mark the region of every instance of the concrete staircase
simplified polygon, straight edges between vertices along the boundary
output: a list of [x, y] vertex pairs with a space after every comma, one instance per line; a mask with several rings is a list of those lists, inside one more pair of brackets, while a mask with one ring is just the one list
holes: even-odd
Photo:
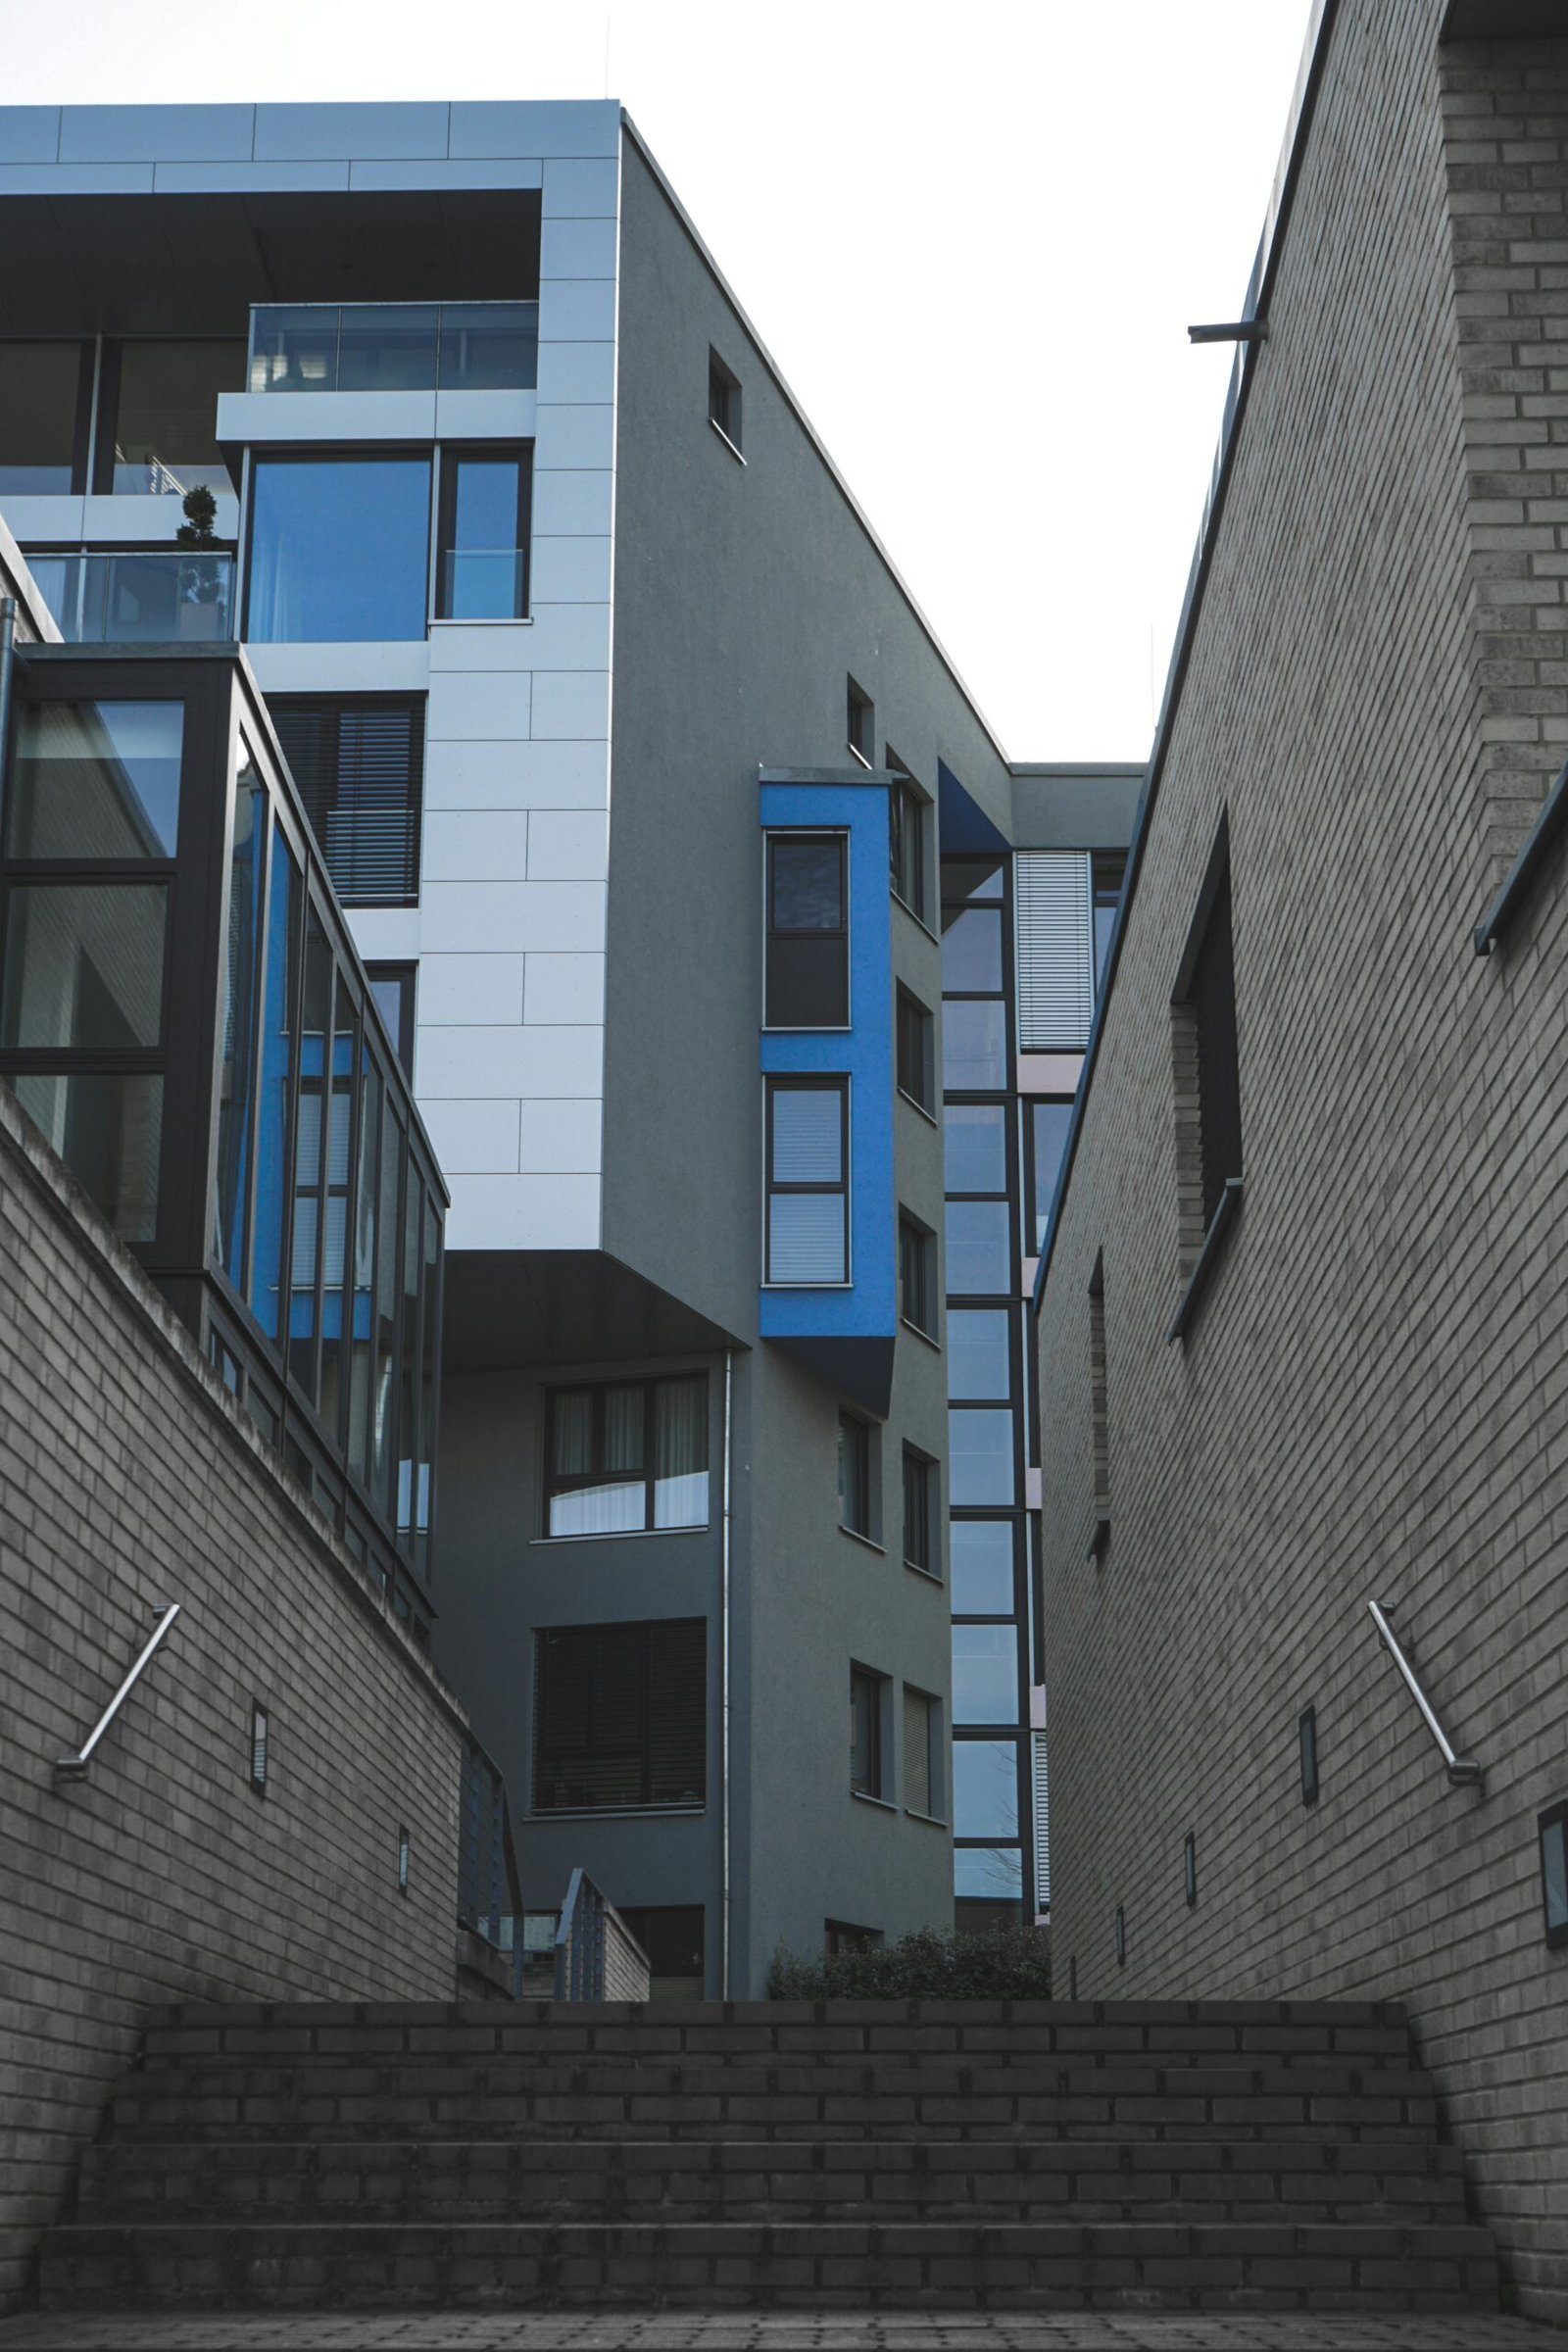
[[1468, 2221], [1457, 2152], [1438, 2138], [1431, 2086], [1413, 2059], [1402, 2012], [1387, 2005], [839, 2003], [191, 2007], [151, 2034], [83, 2165], [75, 2215], [44, 2239], [40, 2293], [46, 2311], [616, 2305], [1495, 2312], [1496, 2271], [1488, 2233]]

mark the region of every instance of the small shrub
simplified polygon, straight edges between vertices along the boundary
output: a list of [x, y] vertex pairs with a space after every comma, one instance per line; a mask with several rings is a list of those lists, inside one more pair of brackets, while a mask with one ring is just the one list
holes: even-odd
[[891, 1945], [871, 1946], [818, 1958], [804, 1958], [779, 1947], [770, 1969], [766, 1990], [771, 1999], [874, 1999], [906, 1998], [964, 1999], [1046, 1999], [1052, 1995], [1049, 1936], [1021, 1924], [992, 1926], [972, 1934], [919, 1929]]

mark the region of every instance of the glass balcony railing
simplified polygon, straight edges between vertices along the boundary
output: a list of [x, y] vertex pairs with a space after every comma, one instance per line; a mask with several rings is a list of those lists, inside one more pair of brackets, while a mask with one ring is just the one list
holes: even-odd
[[527, 612], [527, 551], [508, 548], [456, 550], [443, 555], [439, 617], [458, 620], [510, 620], [523, 617]]
[[31, 555], [28, 560], [34, 578], [67, 642], [83, 644], [207, 642], [227, 640], [234, 635], [234, 558], [228, 551], [157, 550], [107, 554]]
[[537, 377], [538, 303], [510, 303], [257, 306], [252, 312], [247, 384], [251, 392], [415, 391], [534, 388]]

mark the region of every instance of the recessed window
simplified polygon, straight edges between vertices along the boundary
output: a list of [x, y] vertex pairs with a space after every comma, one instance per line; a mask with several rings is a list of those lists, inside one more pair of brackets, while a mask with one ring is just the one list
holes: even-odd
[[516, 620], [528, 613], [528, 563], [533, 448], [530, 444], [505, 448], [448, 448], [442, 452], [435, 613], [437, 618], [453, 620]]
[[601, 1536], [708, 1525], [709, 1513], [708, 1380], [704, 1373], [651, 1381], [562, 1389], [550, 1392], [547, 1415], [546, 1530], [551, 1537]]
[[1101, 1532], [1108, 1527], [1110, 1506], [1108, 1409], [1102, 1255], [1098, 1253], [1089, 1290], [1090, 1329], [1090, 1373], [1094, 1511], [1098, 1550]]
[[827, 1956], [832, 1957], [865, 1952], [881, 1948], [884, 1942], [883, 1930], [827, 1919], [824, 1923], [824, 1939]]
[[[651, 1978], [649, 1998], [702, 1998], [706, 1964], [706, 1917], [703, 1905], [658, 1906], [617, 1906], [624, 1924], [648, 1956]], [[552, 1939], [556, 1920], [552, 1914]]]
[[72, 341], [0, 342], [0, 495], [40, 495], [78, 492], [84, 488], [92, 375], [92, 345]]
[[400, 1825], [398, 1833], [397, 1884], [400, 1894], [407, 1895], [410, 1889], [411, 1870], [411, 1835], [406, 1825]]
[[1183, 1857], [1185, 1900], [1188, 1908], [1195, 1908], [1198, 1900], [1198, 1886], [1195, 1834], [1189, 1831], [1184, 1839]]
[[897, 772], [889, 793], [890, 838], [890, 876], [892, 892], [918, 918], [924, 921], [926, 909], [927, 804], [890, 746], [886, 753], [886, 765]]
[[1568, 1801], [1552, 1806], [1538, 1817], [1544, 1938], [1551, 1948], [1568, 1944]]
[[1060, 1168], [1071, 1124], [1073, 1105], [1070, 1099], [1031, 1100], [1025, 1110], [1028, 1151], [1029, 1214], [1035, 1253], [1039, 1253], [1044, 1248]]
[[953, 1629], [954, 1715], [955, 1725], [1016, 1724], [1021, 1709], [1016, 1626], [956, 1624]]
[[1019, 1752], [1016, 1739], [956, 1739], [953, 1751], [954, 1796], [954, 1833], [956, 1838], [1005, 1841], [1019, 1836]]
[[956, 1616], [1011, 1616], [1015, 1607], [1015, 1541], [1012, 1521], [999, 1519], [955, 1519], [951, 1526], [952, 1606]]
[[905, 1804], [907, 1811], [932, 1819], [940, 1818], [943, 1811], [941, 1719], [941, 1700], [935, 1696], [906, 1684], [903, 1687]]
[[847, 737], [849, 750], [867, 767], [874, 765], [875, 711], [873, 703], [852, 676], [847, 678]]
[[935, 1338], [937, 1315], [937, 1264], [935, 1236], [906, 1214], [901, 1213], [899, 1223], [899, 1257], [900, 1312], [902, 1320], [927, 1337]]
[[709, 356], [709, 419], [739, 456], [743, 448], [742, 419], [742, 388], [738, 378], [711, 347]]
[[1118, 1906], [1115, 1913], [1114, 1926], [1114, 1947], [1117, 1967], [1125, 1966], [1127, 1951], [1125, 1914], [1123, 1906]]
[[605, 1809], [700, 1808], [706, 1799], [707, 1627], [702, 1618], [542, 1629], [535, 1634], [534, 1810], [538, 1812]]
[[768, 1174], [765, 1251], [766, 1280], [771, 1286], [809, 1287], [844, 1285], [849, 1279], [849, 1092], [846, 1078], [811, 1081], [779, 1078], [768, 1082], [766, 1093], [766, 1146]]
[[949, 1308], [947, 1335], [947, 1349], [950, 1398], [956, 1401], [1007, 1401], [1012, 1389], [1009, 1314], [1005, 1308]]
[[838, 1029], [850, 1025], [847, 860], [846, 837], [775, 833], [767, 836], [767, 930], [763, 1024], [770, 1029]]
[[245, 389], [247, 349], [242, 341], [151, 339], [105, 343], [102, 359], [94, 488], [98, 493], [182, 495], [202, 486], [220, 496], [235, 487], [216, 440], [217, 404], [220, 393]]
[[428, 456], [260, 457], [253, 461], [246, 637], [256, 643], [416, 641], [427, 635], [431, 461]]
[[897, 993], [897, 1077], [900, 1090], [927, 1113], [935, 1115], [934, 1022], [930, 1010], [900, 984]]
[[265, 1792], [269, 1772], [269, 1718], [266, 1710], [257, 1702], [253, 1707], [249, 1754], [249, 1774], [251, 1787], [259, 1793]]
[[949, 1297], [1009, 1293], [1011, 1289], [1010, 1212], [1005, 1200], [948, 1200], [946, 1207], [947, 1268]]
[[345, 906], [413, 905], [417, 901], [425, 728], [425, 700], [422, 696], [275, 697], [268, 702], [278, 737], [339, 899]]
[[1172, 995], [1173, 1054], [1177, 1086], [1176, 1127], [1179, 1210], [1184, 1257], [1193, 1262], [1231, 1184], [1244, 1176], [1228, 827], [1221, 823]]
[[884, 1793], [885, 1677], [857, 1665], [851, 1667], [851, 1788], [857, 1793], [881, 1799]]
[[854, 1414], [840, 1413], [838, 1429], [838, 1485], [840, 1525], [848, 1531], [873, 1542], [878, 1541], [876, 1479], [876, 1435], [871, 1426]]
[[1125, 881], [1126, 858], [1125, 853], [1095, 853], [1091, 860], [1093, 912], [1095, 989], [1098, 998], [1102, 980], [1105, 962]]
[[411, 1079], [413, 1074], [415, 1036], [415, 1015], [417, 966], [414, 963], [367, 963], [366, 968], [370, 994], [391, 1039], [401, 1066]]
[[934, 1575], [940, 1571], [937, 1533], [939, 1526], [936, 1493], [937, 1463], [916, 1448], [906, 1444], [903, 1452], [903, 1554], [906, 1565]]
[[1318, 1755], [1314, 1706], [1307, 1706], [1298, 1720], [1298, 1742], [1301, 1799], [1304, 1805], [1316, 1804], [1319, 1792]]

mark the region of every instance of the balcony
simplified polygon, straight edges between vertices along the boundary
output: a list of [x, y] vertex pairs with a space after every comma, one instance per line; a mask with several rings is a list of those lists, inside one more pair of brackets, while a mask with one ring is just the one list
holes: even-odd
[[153, 551], [31, 556], [29, 566], [67, 643], [86, 644], [154, 643], [163, 645], [222, 642], [234, 636], [234, 556], [225, 550], [207, 552], [166, 549]]
[[259, 306], [252, 310], [247, 377], [250, 394], [533, 390], [537, 379], [538, 302], [509, 303]]

